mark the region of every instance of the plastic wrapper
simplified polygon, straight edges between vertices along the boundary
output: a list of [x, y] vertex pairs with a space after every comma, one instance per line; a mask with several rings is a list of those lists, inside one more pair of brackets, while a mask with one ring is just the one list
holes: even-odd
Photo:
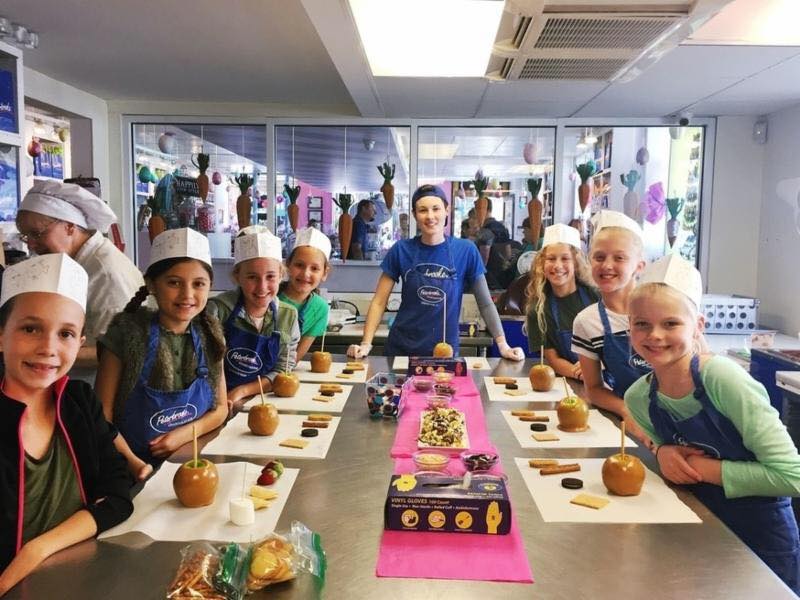
[[175, 577], [168, 588], [166, 596], [167, 600], [228, 600], [227, 596], [215, 589], [213, 580], [218, 570], [220, 562], [220, 552], [213, 546], [206, 543], [195, 543], [181, 549], [182, 559]]
[[318, 535], [296, 520], [292, 523], [290, 532], [284, 535], [273, 533], [253, 545], [249, 571], [247, 577], [247, 591], [254, 592], [268, 586], [293, 579], [301, 573], [309, 573], [324, 582], [326, 567], [326, 559]]

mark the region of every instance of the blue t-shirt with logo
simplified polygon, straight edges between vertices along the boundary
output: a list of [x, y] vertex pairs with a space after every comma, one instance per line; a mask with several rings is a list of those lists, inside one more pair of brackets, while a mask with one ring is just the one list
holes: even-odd
[[[434, 285], [425, 285], [416, 290], [406, 289], [406, 276], [413, 268], [434, 283], [440, 273], [454, 272], [454, 286], [457, 292], [448, 299], [448, 339], [453, 335], [457, 344], [458, 318], [463, 293], [471, 288], [476, 279], [486, 272], [477, 247], [470, 241], [452, 237], [439, 244], [432, 246], [423, 244], [418, 236], [412, 239], [398, 241], [389, 250], [381, 265], [382, 271], [396, 282], [402, 279], [404, 287], [401, 304], [395, 325], [415, 323], [421, 320], [430, 320], [430, 314], [425, 305], [438, 303], [441, 299]], [[438, 337], [439, 325], [436, 329]], [[429, 299], [426, 294], [432, 295]]]

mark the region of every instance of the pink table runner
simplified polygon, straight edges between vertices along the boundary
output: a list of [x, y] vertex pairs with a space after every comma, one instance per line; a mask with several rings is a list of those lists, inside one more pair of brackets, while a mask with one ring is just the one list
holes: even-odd
[[[495, 451], [488, 437], [480, 395], [472, 377], [454, 377], [451, 383], [456, 389], [455, 399], [450, 406], [464, 413], [470, 448], [477, 451]], [[408, 458], [418, 450], [418, 438], [420, 422], [420, 411], [427, 409], [426, 392], [415, 392], [411, 386], [403, 390], [403, 408], [398, 423], [397, 431], [394, 443], [390, 451], [390, 456], [394, 458]], [[457, 454], [463, 450], [459, 449], [452, 452]]]
[[[397, 577], [495, 581], [533, 583], [533, 578], [516, 519], [512, 512], [512, 525], [508, 535], [491, 535], [421, 532], [383, 531], [375, 574], [381, 577]], [[412, 459], [396, 459], [394, 473], [413, 472], [414, 467]], [[453, 474], [463, 474], [465, 469], [457, 457], [450, 461], [449, 471]], [[502, 474], [502, 469], [499, 461], [490, 472], [494, 474]]]

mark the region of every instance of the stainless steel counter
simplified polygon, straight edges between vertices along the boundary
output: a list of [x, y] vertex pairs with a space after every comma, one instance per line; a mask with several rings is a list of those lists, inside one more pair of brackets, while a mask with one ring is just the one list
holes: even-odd
[[[544, 523], [513, 461], [513, 456], [546, 456], [603, 457], [615, 452], [611, 449], [541, 451], [520, 449], [499, 412], [509, 404], [484, 401], [490, 438], [499, 450], [508, 476], [513, 509], [519, 524], [535, 580], [534, 585], [502, 583], [378, 578], [374, 575], [382, 527], [382, 511], [393, 463], [388, 454], [396, 431], [395, 423], [369, 420], [362, 387], [357, 385], [347, 405], [326, 461], [285, 461], [286, 465], [302, 469], [277, 527], [286, 530], [292, 520], [300, 520], [320, 534], [330, 562], [325, 589], [316, 591], [309, 576], [252, 596], [277, 598], [390, 599], [434, 598], [451, 599], [534, 598], [558, 599], [683, 598], [791, 598], [795, 597], [763, 563], [690, 494], [678, 493], [699, 515], [703, 524], [668, 525]], [[141, 534], [130, 534], [106, 542], [88, 541], [55, 555], [6, 597], [12, 599], [161, 599], [179, 564], [181, 543], [152, 542]], [[495, 374], [526, 375], [526, 366], [502, 361]], [[388, 370], [385, 358], [370, 358], [372, 371]], [[653, 469], [653, 459], [643, 448], [632, 449]], [[554, 408], [545, 403], [532, 408]], [[178, 453], [188, 457], [188, 448]]]

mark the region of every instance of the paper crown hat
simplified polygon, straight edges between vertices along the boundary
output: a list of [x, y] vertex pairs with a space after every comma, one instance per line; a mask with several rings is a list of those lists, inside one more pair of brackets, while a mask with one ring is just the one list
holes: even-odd
[[[259, 226], [245, 228], [241, 231], [239, 236], [234, 239], [234, 265], [238, 264], [244, 261], [256, 258], [270, 258], [278, 261], [282, 261], [282, 251], [281, 240], [270, 232], [266, 228]], [[241, 235], [242, 231], [246, 234]]]
[[570, 245], [580, 250], [581, 248], [580, 232], [576, 228], [563, 224], [559, 223], [547, 227], [544, 232], [542, 248], [552, 244], [561, 243]]
[[685, 294], [699, 309], [702, 299], [702, 278], [698, 270], [689, 262], [675, 254], [669, 254], [647, 265], [639, 280], [639, 284], [652, 283], [663, 283]]
[[324, 254], [326, 259], [330, 259], [331, 249], [331, 243], [329, 238], [319, 230], [312, 227], [308, 227], [297, 231], [294, 247], [303, 246], [308, 246], [313, 247], [319, 250]]
[[104, 201], [79, 185], [50, 180], [36, 180], [33, 186], [26, 194], [18, 210], [26, 210], [75, 224], [87, 230], [95, 230], [105, 233], [111, 224], [117, 221], [116, 216]]
[[641, 227], [637, 222], [626, 215], [620, 212], [609, 210], [601, 210], [590, 219], [593, 229], [595, 235], [601, 230], [608, 227], [618, 227], [626, 229], [636, 234], [641, 239], [643, 239], [643, 232]]
[[212, 267], [208, 238], [193, 229], [185, 228], [164, 231], [155, 238], [151, 247], [150, 266], [163, 260], [174, 258], [189, 258], [198, 260]]
[[59, 253], [37, 256], [8, 267], [3, 274], [2, 281], [2, 293], [0, 293], [0, 306], [4, 305], [10, 299], [21, 294], [31, 292], [45, 292], [58, 294], [77, 302], [85, 313], [88, 282], [88, 276], [84, 268], [66, 254]]

